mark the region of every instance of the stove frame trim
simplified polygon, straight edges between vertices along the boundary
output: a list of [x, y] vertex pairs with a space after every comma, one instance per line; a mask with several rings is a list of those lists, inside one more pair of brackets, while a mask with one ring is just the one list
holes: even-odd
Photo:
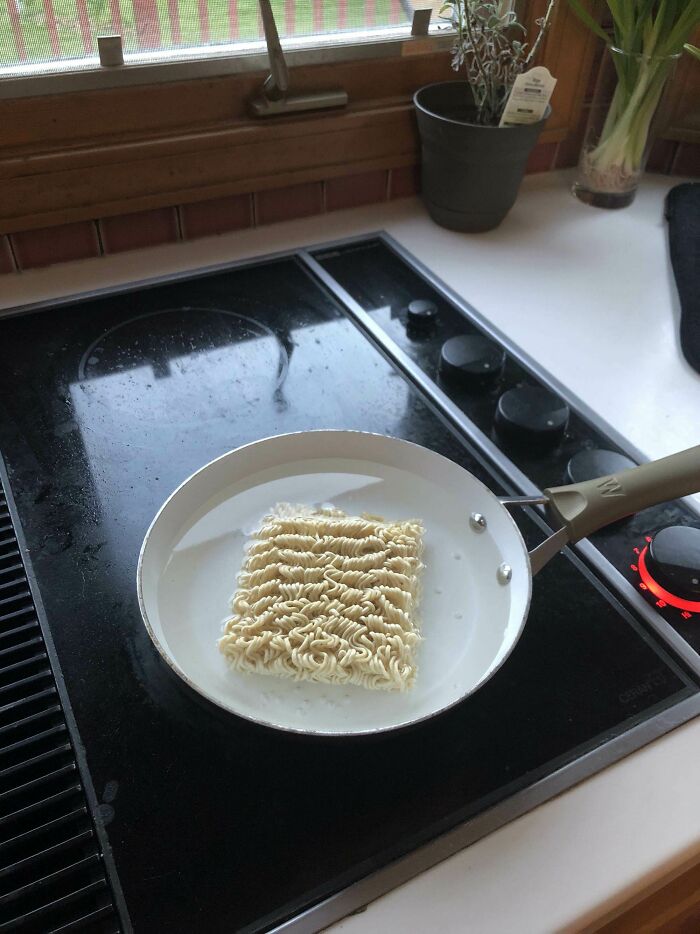
[[[541, 492], [398, 347], [379, 324], [322, 268], [313, 254], [375, 240], [383, 243], [454, 307], [501, 344], [531, 374], [567, 401], [591, 426], [609, 438], [639, 464], [648, 459], [584, 403], [538, 364], [385, 231], [373, 231], [351, 237], [148, 278], [0, 310], [0, 319], [73, 305], [117, 294], [126, 294], [184, 280], [191, 280], [278, 260], [296, 260], [317, 283], [327, 290], [346, 315], [417, 391], [423, 400], [478, 460], [487, 465], [513, 494], [537, 495]], [[461, 823], [414, 850], [281, 923], [269, 917], [242, 932], [268, 930], [288, 934], [311, 934], [349, 915], [431, 867], [700, 714], [700, 687], [697, 693], [663, 709], [481, 813]], [[699, 679], [700, 657], [588, 540], [573, 545], [574, 559], [583, 573], [596, 579], [587, 564], [611, 587], [613, 600], [617, 593], [650, 625], [662, 642]], [[83, 780], [95, 809], [97, 802], [50, 633], [3, 460], [0, 453], [0, 477], [6, 487], [8, 502], [50, 657], [83, 775]], [[128, 916], [104, 826], [96, 820], [123, 922], [128, 931]], [[548, 530], [542, 510], [527, 510], [544, 532]], [[689, 509], [700, 516], [700, 510], [693, 501], [684, 501]]]

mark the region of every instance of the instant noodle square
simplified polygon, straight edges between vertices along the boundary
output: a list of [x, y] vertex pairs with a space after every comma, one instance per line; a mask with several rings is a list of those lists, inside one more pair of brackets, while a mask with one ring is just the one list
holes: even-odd
[[421, 561], [423, 528], [419, 520], [389, 521], [373, 516], [349, 516], [337, 509], [314, 509], [283, 504], [262, 520], [261, 527], [252, 536], [231, 604], [232, 616], [226, 620], [219, 647], [233, 670], [333, 684], [353, 684], [372, 689], [402, 691], [412, 687], [416, 674], [415, 650], [421, 639], [416, 619]]

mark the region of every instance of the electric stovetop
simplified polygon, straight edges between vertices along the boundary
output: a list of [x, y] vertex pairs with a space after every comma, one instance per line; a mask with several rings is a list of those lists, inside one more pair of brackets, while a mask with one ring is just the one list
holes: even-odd
[[[371, 238], [21, 312], [0, 320], [0, 438], [7, 505], [0, 499], [0, 582], [8, 584], [0, 611], [0, 756], [0, 925], [20, 918], [29, 930], [71, 930], [82, 918], [88, 930], [184, 931], [315, 930], [700, 711], [695, 603], [687, 593], [663, 601], [640, 570], [639, 558], [660, 529], [697, 529], [698, 517], [682, 502], [647, 511], [558, 556], [535, 580], [531, 612], [521, 641], [497, 676], [454, 710], [410, 730], [368, 739], [309, 739], [261, 728], [211, 707], [174, 676], [151, 645], [139, 613], [134, 582], [139, 548], [154, 514], [173, 489], [204, 463], [245, 442], [279, 433], [320, 428], [357, 429], [405, 438], [436, 450], [472, 471], [498, 493], [530, 493], [571, 476], [633, 461], [637, 456], [469, 308], [415, 265], [386, 237]], [[524, 509], [517, 519], [530, 548], [549, 534], [543, 513]]]

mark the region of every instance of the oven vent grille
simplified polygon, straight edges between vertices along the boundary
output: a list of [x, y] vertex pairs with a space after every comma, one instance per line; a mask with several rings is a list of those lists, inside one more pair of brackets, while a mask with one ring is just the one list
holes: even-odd
[[121, 930], [106, 870], [77, 765], [67, 725], [5, 495], [0, 484], [0, 934], [14, 930], [28, 934], [80, 931], [84, 934], [110, 934]]

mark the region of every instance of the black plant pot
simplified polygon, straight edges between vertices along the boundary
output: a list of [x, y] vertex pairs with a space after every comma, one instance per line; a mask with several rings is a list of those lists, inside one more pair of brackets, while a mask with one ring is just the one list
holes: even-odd
[[413, 96], [422, 144], [422, 195], [431, 216], [439, 225], [458, 231], [479, 232], [496, 228], [505, 217], [515, 201], [528, 158], [549, 115], [549, 108], [544, 119], [534, 124], [503, 127], [484, 126], [469, 122], [475, 114], [471, 88], [467, 81], [452, 81], [432, 84], [419, 89]]

